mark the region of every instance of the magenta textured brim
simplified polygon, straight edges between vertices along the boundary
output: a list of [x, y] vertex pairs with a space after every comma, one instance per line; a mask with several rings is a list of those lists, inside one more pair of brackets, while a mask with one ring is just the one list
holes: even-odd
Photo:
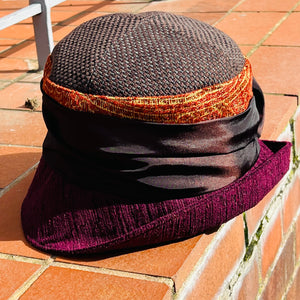
[[30, 188], [22, 206], [22, 223], [25, 237], [34, 247], [54, 254], [73, 255], [100, 253], [118, 249], [132, 248], [166, 242], [194, 236], [216, 228], [222, 224], [254, 206], [277, 184], [289, 168], [290, 152], [291, 144], [287, 142], [281, 142], [259, 141], [261, 149], [259, 157], [254, 166], [242, 177], [221, 189], [195, 197], [179, 199], [166, 200], [148, 199], [146, 194], [140, 200], [125, 199], [103, 192], [82, 188], [69, 182], [62, 176], [52, 169], [43, 158], [40, 163]]

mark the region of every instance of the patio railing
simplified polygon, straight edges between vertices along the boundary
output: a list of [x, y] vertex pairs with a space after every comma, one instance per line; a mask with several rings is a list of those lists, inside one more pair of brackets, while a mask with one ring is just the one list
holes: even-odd
[[43, 68], [46, 61], [47, 57], [51, 52], [54, 46], [52, 29], [51, 16], [51, 7], [52, 7], [66, 0], [29, 0], [29, 5], [10, 14], [0, 18], [0, 30], [4, 29], [10, 26], [18, 23], [30, 17], [33, 17], [33, 22], [35, 38], [38, 59], [39, 69]]

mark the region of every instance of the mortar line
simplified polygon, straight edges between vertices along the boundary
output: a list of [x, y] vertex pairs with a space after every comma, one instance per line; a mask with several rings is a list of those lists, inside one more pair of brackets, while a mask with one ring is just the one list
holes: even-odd
[[288, 11], [286, 10], [277, 10], [279, 11], [273, 10], [235, 10], [235, 12], [240, 13], [285, 13]]
[[300, 2], [299, 0], [284, 16], [280, 19], [266, 35], [246, 54], [247, 58], [251, 57], [264, 42], [265, 41], [269, 38], [274, 31], [286, 20], [295, 9], [299, 6]]
[[216, 26], [219, 23], [229, 15], [232, 13], [235, 8], [242, 4], [245, 0], [241, 0], [236, 4], [230, 9], [229, 9], [225, 15], [212, 24], [212, 26]]
[[261, 45], [261, 47], [272, 47], [277, 48], [275, 47], [279, 48], [277, 47], [284, 48], [300, 48], [300, 44], [298, 45], [292, 45], [284, 44], [286, 45], [274, 44], [275, 45], [269, 44], [263, 44], [265, 45]]
[[44, 259], [39, 258], [31, 257], [20, 255], [5, 253], [0, 252], [0, 259], [13, 261], [29, 263], [37, 264], [42, 265], [50, 258], [48, 257]]
[[203, 254], [196, 263], [194, 267], [183, 283], [176, 296], [175, 299], [180, 300], [184, 300], [185, 298], [191, 291], [195, 285], [197, 280], [208, 263], [214, 252], [213, 250], [216, 249], [224, 237], [231, 227], [234, 221], [234, 219], [231, 220], [227, 222], [228, 223], [223, 224], [211, 242], [205, 250]]
[[300, 215], [300, 206], [296, 214], [296, 215], [293, 219], [293, 221], [290, 226], [288, 230], [282, 238], [282, 240], [279, 248], [273, 261], [273, 262], [268, 271], [263, 282], [262, 281], [261, 286], [258, 292], [258, 296], [260, 297], [264, 291], [273, 272], [279, 260], [287, 241], [291, 235], [294, 230], [295, 232], [296, 222], [296, 217], [297, 219]]
[[0, 190], [0, 198], [6, 193], [10, 190], [18, 183], [26, 177], [38, 166], [39, 162], [38, 162], [33, 165], [33, 166], [28, 169], [23, 173], [15, 179], [9, 184], [7, 186]]
[[[271, 200], [269, 205], [260, 221], [260, 226], [257, 227], [251, 238], [248, 245], [254, 247], [248, 258], [242, 260], [233, 273], [232, 277], [222, 286], [221, 291], [217, 299], [228, 299], [225, 297], [234, 297], [237, 292], [239, 291], [241, 283], [241, 279], [246, 275], [258, 251], [259, 251], [260, 243], [263, 238], [263, 234], [257, 236], [258, 230], [262, 225], [262, 229], [267, 229], [266, 228], [267, 224], [272, 224], [275, 220], [281, 210], [282, 191], [285, 190], [292, 185], [292, 180], [289, 180], [290, 170], [288, 174], [283, 178], [283, 182], [276, 190], [272, 199]], [[282, 243], [278, 251], [281, 253], [286, 241], [290, 235], [292, 231], [291, 227], [284, 237], [282, 237]], [[258, 293], [262, 293], [261, 292], [265, 285], [265, 279], [262, 283]], [[244, 254], [247, 255], [247, 247]], [[230, 286], [230, 289], [226, 288], [226, 287]], [[262, 232], [267, 232], [266, 230]], [[277, 198], [280, 197], [280, 199]], [[300, 207], [299, 210], [300, 213]]]
[[32, 285], [49, 267], [52, 263], [54, 259], [53, 257], [48, 258], [50, 259], [45, 260], [45, 261], [41, 267], [24, 282], [9, 298], [8, 300], [16, 300], [20, 298]]
[[6, 108], [2, 107], [4, 108], [0, 108], [0, 111], [13, 111], [29, 113], [42, 113], [42, 110], [34, 110], [22, 108]]
[[296, 261], [294, 270], [292, 276], [291, 276], [287, 285], [284, 293], [281, 299], [283, 300], [287, 298], [286, 297], [288, 293], [296, 278], [298, 271], [300, 271], [300, 259], [297, 261]]
[[100, 267], [90, 266], [78, 264], [63, 262], [54, 261], [51, 265], [52, 266], [70, 269], [90, 272], [102, 274], [106, 275], [110, 275], [129, 278], [149, 281], [163, 283], [170, 287], [172, 290], [174, 287], [174, 282], [172, 278], [171, 277], [156, 275], [147, 274], [129, 271], [125, 271], [114, 269]]
[[26, 145], [16, 144], [12, 144], [0, 143], [0, 147], [4, 147], [19, 148], [27, 148], [38, 149], [42, 149], [42, 146]]

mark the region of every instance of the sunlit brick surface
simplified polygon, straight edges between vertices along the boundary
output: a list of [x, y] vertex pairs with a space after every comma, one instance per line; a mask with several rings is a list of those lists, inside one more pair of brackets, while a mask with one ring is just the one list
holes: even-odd
[[[201, 235], [187, 240], [132, 252], [81, 259], [68, 259], [60, 257], [51, 257], [30, 247], [24, 238], [20, 220], [20, 209], [41, 155], [42, 145], [46, 132], [41, 110], [41, 93], [38, 86], [43, 73], [37, 70], [37, 61], [32, 22], [30, 18], [0, 32], [0, 275], [0, 299], [7, 299], [11, 296], [22, 299], [161, 299], [195, 299], [207, 300], [218, 296], [222, 299], [253, 299], [257, 296], [263, 299], [274, 299], [284, 297], [294, 300], [300, 290], [300, 211], [299, 207], [300, 191], [299, 158], [291, 157], [291, 168], [289, 174], [255, 207], [237, 218], [214, 233]], [[242, 0], [165, 0], [161, 1], [141, 0], [88, 0], [68, 0], [52, 8], [51, 14], [55, 44], [81, 23], [93, 18], [115, 12], [127, 12], [134, 13], [159, 10], [180, 14], [204, 21], [226, 32], [235, 39], [244, 54], [249, 57], [255, 77], [266, 94], [266, 112], [263, 138], [276, 140], [282, 133], [295, 144], [294, 154], [300, 155], [300, 111], [295, 115], [300, 88], [300, 1], [296, 0]], [[28, 0], [0, 1], [0, 18], [29, 4]], [[38, 105], [34, 112], [25, 106], [26, 99], [37, 99]]]

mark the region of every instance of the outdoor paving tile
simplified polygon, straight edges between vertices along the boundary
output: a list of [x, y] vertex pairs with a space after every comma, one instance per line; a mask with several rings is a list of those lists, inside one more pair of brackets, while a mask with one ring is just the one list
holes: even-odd
[[112, 1], [107, 0], [101, 1], [76, 1], [66, 1], [54, 7], [53, 6], [53, 11], [61, 10], [62, 11], [71, 11], [90, 12], [94, 12], [98, 11], [103, 12], [113, 12], [117, 13], [122, 12], [135, 12], [140, 9], [145, 7], [149, 3], [143, 1], [139, 2], [123, 1], [124, 0], [116, 1], [118, 0]]
[[60, 25], [64, 25], [77, 26], [85, 22], [94, 18], [109, 14], [111, 13], [105, 12], [97, 12], [93, 13], [87, 12], [86, 13], [75, 15], [75, 16], [71, 18], [67, 18], [60, 23]]
[[101, 274], [78, 270], [74, 270], [57, 267], [49, 267], [20, 298], [20, 300], [33, 299], [78, 299], [83, 300], [110, 299], [115, 300], [119, 299], [126, 300], [147, 300], [162, 299], [170, 287], [162, 283], [154, 282], [143, 280]]
[[14, 292], [17, 289], [40, 267], [39, 265], [21, 262], [0, 259], [0, 300], [7, 300]]
[[34, 29], [32, 25], [30, 24], [23, 24], [19, 23], [14, 25], [13, 25], [0, 31], [0, 38], [5, 38], [5, 39], [9, 38], [22, 39], [34, 39]]
[[92, 7], [93, 12], [94, 11], [104, 12], [117, 13], [133, 13], [137, 12], [147, 6], [149, 4], [146, 2], [134, 2], [119, 0], [112, 1], [106, 0], [101, 3], [101, 5], [96, 6]]
[[56, 11], [54, 6], [51, 10], [51, 19], [52, 25], [55, 24], [65, 21], [67, 19], [71, 18], [75, 16], [81, 12], [67, 11]]
[[278, 0], [262, 0], [264, 1], [258, 0], [246, 0], [240, 4], [235, 10], [238, 11], [289, 11], [297, 2], [297, 0], [284, 0], [286, 1]]
[[269, 47], [265, 46], [260, 48], [249, 58], [253, 68], [254, 75], [264, 92], [277, 93], [298, 94], [300, 91], [300, 78], [299, 74], [300, 64], [300, 47]]
[[239, 45], [239, 47], [244, 55], [246, 56], [249, 52], [253, 49], [254, 45]]
[[188, 9], [188, 11], [209, 11], [214, 12], [221, 11], [226, 12], [234, 7], [239, 1], [237, 0], [225, 0], [227, 1], [221, 0], [213, 0], [207, 1], [203, 0], [201, 1], [195, 1], [195, 4]]
[[173, 13], [178, 12], [188, 12], [188, 11], [192, 12], [196, 12], [196, 10], [190, 9], [192, 10], [188, 10], [191, 8], [195, 5], [195, 1], [193, 0], [184, 0], [186, 1], [179, 0], [176, 0], [172, 1], [154, 1], [150, 3], [139, 11], [140, 12], [153, 11], [164, 11]]
[[7, 50], [13, 46], [21, 42], [22, 42], [22, 40], [10, 39], [0, 39], [0, 52]]
[[56, 260], [84, 265], [114, 269], [131, 272], [149, 274], [154, 275], [167, 276], [171, 277], [176, 273], [183, 263], [186, 258], [201, 239], [201, 235], [190, 239], [175, 243], [171, 243], [166, 245], [140, 250], [130, 252], [122, 254], [116, 253], [112, 256], [109, 254], [89, 259], [71, 259], [59, 257]]
[[165, 245], [127, 253], [123, 254], [116, 254], [114, 257], [109, 255], [96, 258], [84, 259], [67, 259], [59, 256], [56, 260], [65, 262], [98, 267], [130, 272], [170, 277], [174, 279], [177, 289], [180, 287], [197, 262], [201, 258], [207, 247], [214, 237], [214, 233], [208, 235], [204, 234], [186, 240]]
[[220, 0], [204, 1], [198, 1], [188, 0], [184, 1], [179, 0], [171, 1], [152, 2], [142, 10], [144, 11], [159, 10], [171, 12], [225, 12], [233, 7], [239, 2], [236, 0], [230, 0], [224, 1]]
[[26, 241], [23, 232], [21, 225], [20, 213], [21, 209], [21, 204], [27, 193], [28, 188], [31, 183], [33, 178], [34, 172], [31, 172], [30, 174], [14, 186], [0, 198], [0, 209], [1, 213], [0, 224], [0, 253], [5, 253], [25, 256], [44, 259], [50, 257], [46, 254], [38, 251], [29, 246]]
[[291, 97], [278, 95], [265, 95], [265, 118], [264, 125], [261, 138], [266, 139], [277, 139], [278, 137], [284, 130], [289, 123], [289, 120], [293, 115], [297, 107], [297, 101], [295, 97]]
[[1, 79], [8, 80], [12, 80], [17, 78], [21, 75], [25, 73], [30, 70], [29, 64], [24, 60], [23, 59], [9, 58], [0, 58], [1, 65], [0, 74], [0, 81]]
[[20, 58], [27, 59], [37, 59], [37, 55], [35, 42], [33, 41], [24, 41], [23, 43], [17, 44], [18, 43], [11, 45], [15, 47], [12, 47], [8, 50], [0, 54], [0, 57]]
[[27, 73], [27, 75], [22, 78], [19, 82], [30, 82], [34, 83], [32, 82], [40, 83], [41, 80], [43, 75], [43, 71], [39, 71], [41, 72], [32, 72]]
[[92, 7], [101, 5], [102, 7], [102, 3], [105, 1], [81, 1], [68, 0], [70, 1], [65, 1], [59, 4], [52, 8], [52, 11], [58, 11], [58, 10], [62, 11], [66, 11], [70, 12], [70, 11], [74, 12], [79, 12], [88, 10]]
[[283, 45], [296, 46], [300, 46], [300, 12], [295, 12], [297, 13], [292, 13], [274, 32], [264, 43], [266, 45]]
[[41, 149], [35, 148], [10, 147], [0, 146], [0, 163], [1, 167], [0, 172], [0, 189], [6, 186], [19, 176], [21, 175], [36, 163], [39, 161], [41, 154]]
[[216, 25], [217, 28], [223, 31], [229, 35], [236, 43], [241, 44], [255, 44], [259, 42], [276, 24], [284, 15], [284, 13], [272, 12], [234, 12], [229, 15]]
[[202, 21], [211, 25], [213, 25], [213, 24], [224, 16], [224, 13], [216, 13], [208, 12], [204, 13], [200, 12], [183, 12], [181, 13], [175, 13], [178, 14], [183, 15], [188, 17]]
[[1, 90], [11, 84], [11, 81], [7, 81], [3, 80], [2, 82], [0, 79], [0, 90]]
[[73, 31], [75, 27], [73, 26], [54, 26], [53, 29], [53, 40], [58, 42], [59, 41], [62, 39], [72, 31]]
[[38, 104], [35, 110], [41, 110], [41, 106], [42, 96], [40, 89], [40, 85], [37, 83], [24, 83], [16, 82], [1, 90], [0, 93], [0, 108], [22, 108], [26, 110], [30, 110], [27, 108], [25, 108], [25, 103], [28, 99], [31, 100], [35, 100]]
[[28, 5], [28, 0], [12, 0], [8, 1], [0, 1], [0, 10], [13, 10], [17, 9], [22, 8]]
[[14, 111], [12, 110], [0, 110], [0, 118], [1, 122], [0, 131], [0, 144], [11, 144], [31, 146], [41, 146], [43, 141], [46, 134], [46, 127], [43, 120], [41, 112]]

